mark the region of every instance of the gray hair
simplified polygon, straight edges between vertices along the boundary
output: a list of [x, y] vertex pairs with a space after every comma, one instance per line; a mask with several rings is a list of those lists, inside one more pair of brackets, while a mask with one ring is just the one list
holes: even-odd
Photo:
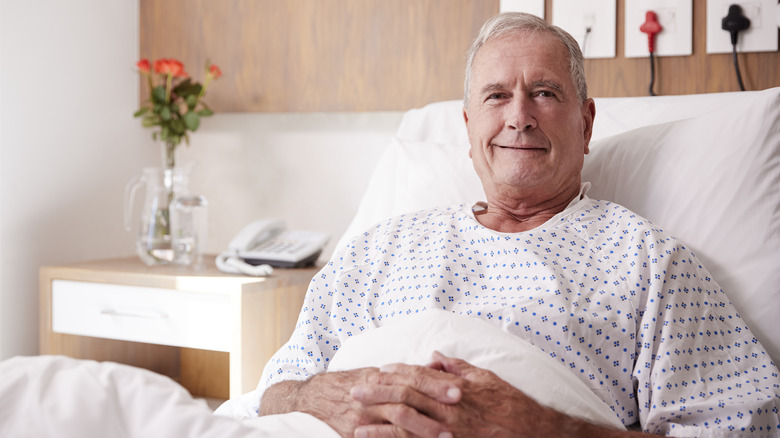
[[467, 54], [467, 59], [464, 88], [464, 103], [468, 106], [470, 86], [474, 60], [477, 53], [488, 40], [513, 32], [523, 31], [533, 34], [546, 33], [556, 38], [563, 43], [569, 54], [568, 60], [571, 78], [580, 100], [584, 102], [587, 98], [587, 86], [585, 75], [583, 55], [576, 40], [568, 33], [559, 27], [550, 25], [540, 18], [530, 14], [514, 12], [506, 12], [495, 16], [486, 22], [481, 29], [479, 35], [472, 44]]

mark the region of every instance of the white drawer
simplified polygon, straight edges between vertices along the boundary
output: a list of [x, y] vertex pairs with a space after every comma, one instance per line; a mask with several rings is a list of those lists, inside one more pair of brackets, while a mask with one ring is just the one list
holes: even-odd
[[220, 351], [229, 351], [231, 340], [230, 299], [229, 295], [183, 291], [155, 288], [61, 280], [52, 280], [52, 331], [60, 333]]

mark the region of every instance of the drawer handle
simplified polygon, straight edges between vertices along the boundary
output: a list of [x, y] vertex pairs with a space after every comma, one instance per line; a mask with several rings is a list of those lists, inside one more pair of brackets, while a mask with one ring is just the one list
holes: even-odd
[[113, 316], [128, 317], [142, 318], [151, 319], [163, 319], [168, 318], [168, 314], [157, 312], [128, 311], [119, 311], [111, 309], [107, 309], [100, 312], [103, 315]]

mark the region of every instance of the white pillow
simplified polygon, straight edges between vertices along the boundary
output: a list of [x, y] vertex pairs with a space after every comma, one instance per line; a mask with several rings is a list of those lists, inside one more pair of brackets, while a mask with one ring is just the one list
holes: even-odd
[[347, 339], [333, 358], [328, 368], [329, 372], [368, 367], [380, 367], [387, 364], [398, 363], [425, 365], [431, 362], [433, 351], [438, 351], [445, 355], [462, 359], [475, 366], [493, 371], [498, 376], [540, 403], [572, 416], [588, 420], [593, 423], [625, 430], [615, 413], [569, 370], [533, 345], [480, 319], [456, 315], [450, 312], [436, 309], [430, 309], [421, 313], [392, 321], [378, 328], [373, 329]]
[[347, 240], [383, 220], [398, 215], [429, 208], [462, 202], [471, 203], [485, 199], [484, 191], [468, 154], [469, 146], [403, 140], [394, 137], [383, 154], [371, 177], [365, 194], [361, 201], [356, 215], [336, 247], [341, 247]]
[[420, 141], [433, 143], [457, 145], [469, 147], [468, 137], [463, 116], [463, 102], [459, 100], [452, 100], [432, 103], [420, 108], [411, 109], [405, 112], [396, 134], [398, 139], [416, 142]]
[[641, 127], [699, 116], [728, 105], [738, 100], [749, 99], [755, 92], [745, 92], [715, 93], [689, 95], [604, 98], [595, 98], [596, 110], [596, 117], [591, 140], [593, 141]]
[[773, 88], [733, 101], [730, 105], [694, 118], [646, 127], [594, 142], [583, 169], [583, 180], [593, 183], [589, 197], [615, 201], [642, 215], [679, 238], [693, 249], [718, 283], [725, 291], [776, 363], [780, 363], [780, 210], [780, 88]]

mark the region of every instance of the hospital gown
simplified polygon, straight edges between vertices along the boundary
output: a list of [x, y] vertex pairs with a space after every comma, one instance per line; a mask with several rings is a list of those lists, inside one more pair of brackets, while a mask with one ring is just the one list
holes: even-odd
[[483, 319], [533, 344], [570, 369], [612, 408], [626, 426], [640, 420], [645, 431], [683, 436], [707, 435], [701, 429], [719, 429], [731, 435], [741, 431], [756, 437], [780, 434], [777, 409], [780, 404], [779, 372], [727, 298], [690, 249], [643, 218], [617, 204], [589, 199], [585, 194], [543, 225], [525, 233], [501, 233], [480, 226], [469, 206], [459, 205], [395, 217], [360, 235], [340, 250], [312, 281], [293, 336], [267, 364], [257, 391], [257, 401], [266, 388], [282, 380], [301, 380], [325, 370], [344, 339], [408, 315], [434, 308]]

